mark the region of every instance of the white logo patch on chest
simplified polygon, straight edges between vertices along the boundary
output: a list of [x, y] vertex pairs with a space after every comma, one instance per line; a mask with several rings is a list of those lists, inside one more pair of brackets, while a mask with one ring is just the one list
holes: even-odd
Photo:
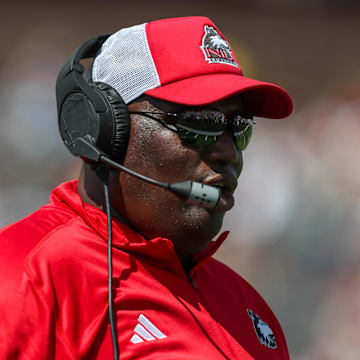
[[261, 318], [251, 310], [247, 309], [247, 312], [253, 323], [254, 329], [257, 336], [261, 344], [266, 346], [272, 349], [276, 349], [277, 345], [275, 341], [275, 335], [274, 335], [272, 330], [269, 326], [268, 324], [261, 320]]
[[167, 337], [167, 336], [160, 331], [145, 315], [141, 314], [140, 314], [137, 320], [138, 322], [134, 329], [135, 334], [131, 337], [130, 341], [134, 344], [156, 340], [163, 339]]
[[202, 45], [200, 46], [205, 56], [205, 60], [210, 63], [218, 63], [230, 65], [235, 67], [239, 66], [235, 60], [232, 54], [231, 48], [228, 42], [211, 26], [205, 25], [204, 30], [204, 35], [202, 39]]

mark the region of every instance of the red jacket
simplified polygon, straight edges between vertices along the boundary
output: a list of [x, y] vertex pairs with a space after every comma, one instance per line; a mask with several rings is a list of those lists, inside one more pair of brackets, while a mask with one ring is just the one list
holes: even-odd
[[[76, 191], [76, 181], [61, 185], [53, 191], [49, 204], [22, 220], [3, 229], [0, 233], [0, 359], [113, 359], [113, 354], [108, 317], [107, 258], [107, 230], [106, 215], [101, 211], [83, 202]], [[211, 257], [228, 235], [223, 234], [196, 258], [196, 264], [191, 273], [192, 282], [186, 277], [171, 241], [163, 238], [155, 238], [148, 241], [118, 221], [113, 220], [113, 256], [115, 303], [120, 359], [174, 360], [267, 359], [289, 359], [285, 338], [277, 320], [261, 296], [243, 279], [226, 266]]]

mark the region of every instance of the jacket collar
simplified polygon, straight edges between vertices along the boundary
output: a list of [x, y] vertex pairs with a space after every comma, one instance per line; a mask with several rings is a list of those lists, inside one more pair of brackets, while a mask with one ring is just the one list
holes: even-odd
[[[159, 237], [147, 240], [135, 231], [118, 220], [113, 218], [112, 221], [113, 245], [114, 247], [149, 258], [154, 261], [161, 262], [163, 265], [172, 267], [174, 263], [180, 263], [175, 251], [174, 246], [170, 239]], [[107, 216], [104, 212], [82, 201], [81, 197], [77, 192], [77, 180], [73, 180], [62, 184], [55, 188], [51, 194], [50, 199], [51, 204], [75, 213], [94, 231], [105, 241], [108, 242]], [[217, 250], [228, 236], [229, 232], [224, 232], [204, 250], [194, 256], [194, 270], [206, 262]]]

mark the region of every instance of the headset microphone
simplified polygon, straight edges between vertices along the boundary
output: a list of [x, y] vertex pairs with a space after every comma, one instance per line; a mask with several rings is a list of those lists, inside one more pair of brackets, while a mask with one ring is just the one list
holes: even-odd
[[152, 184], [169, 190], [187, 203], [197, 205], [206, 208], [211, 209], [215, 208], [221, 196], [221, 190], [218, 188], [190, 180], [176, 183], [173, 184], [161, 182], [138, 173], [108, 158], [100, 149], [93, 145], [90, 136], [75, 139], [75, 145], [80, 151], [82, 157], [97, 163], [102, 163], [112, 168], [118, 169]]

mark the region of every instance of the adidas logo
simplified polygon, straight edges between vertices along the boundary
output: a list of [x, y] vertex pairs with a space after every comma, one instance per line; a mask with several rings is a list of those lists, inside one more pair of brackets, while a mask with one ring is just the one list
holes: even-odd
[[153, 323], [142, 314], [140, 314], [137, 320], [138, 322], [134, 329], [135, 334], [131, 337], [130, 341], [134, 344], [135, 344], [146, 341], [153, 341], [153, 340], [166, 338], [167, 336], [160, 331]]

